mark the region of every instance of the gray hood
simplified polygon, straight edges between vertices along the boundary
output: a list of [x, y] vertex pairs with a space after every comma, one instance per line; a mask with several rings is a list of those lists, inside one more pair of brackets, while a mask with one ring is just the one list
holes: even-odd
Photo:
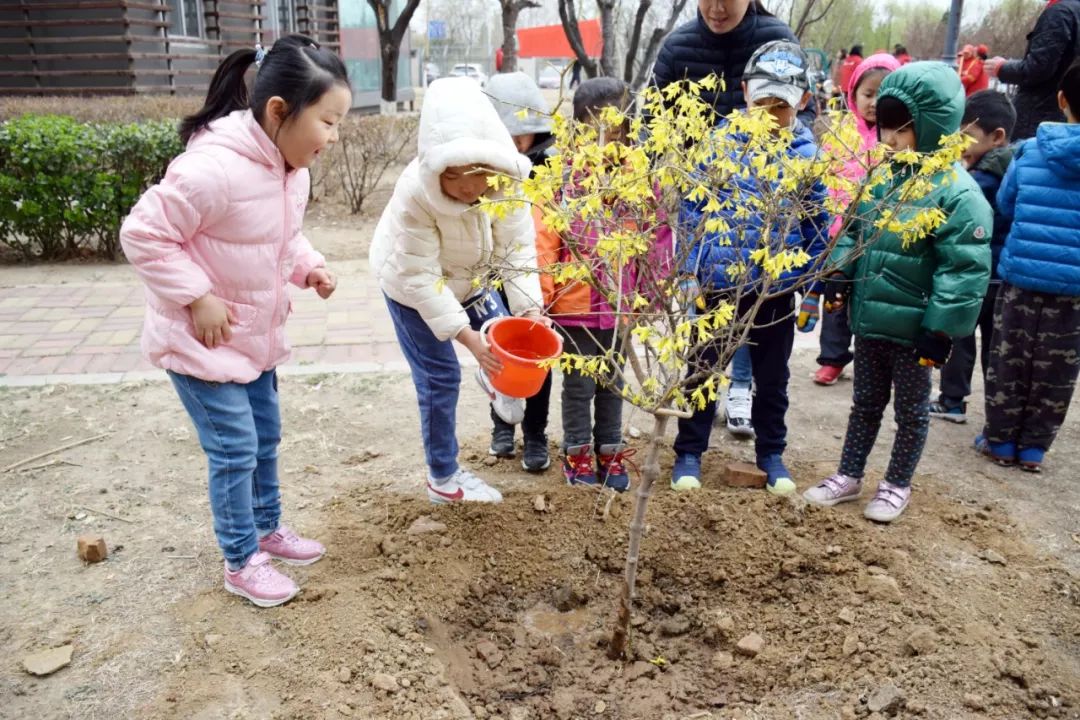
[[[553, 124], [548, 116], [549, 109], [540, 89], [530, 76], [522, 72], [495, 74], [488, 80], [485, 91], [506, 127], [512, 136], [551, 133]], [[524, 109], [529, 109], [527, 117], [522, 118], [518, 115]]]

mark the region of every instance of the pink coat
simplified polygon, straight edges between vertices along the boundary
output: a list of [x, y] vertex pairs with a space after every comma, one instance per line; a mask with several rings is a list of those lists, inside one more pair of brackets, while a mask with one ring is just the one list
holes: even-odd
[[[892, 72], [902, 67], [900, 61], [891, 54], [881, 53], [870, 56], [862, 61], [851, 76], [851, 84], [847, 91], [847, 105], [855, 119], [857, 128], [862, 140], [861, 154], [852, 157], [845, 164], [840, 174], [849, 180], [858, 181], [865, 177], [867, 160], [866, 154], [879, 143], [876, 127], [869, 126], [858, 110], [855, 92], [861, 78], [870, 70], [882, 68]], [[839, 232], [843, 219], [842, 214], [836, 217], [830, 229], [830, 237], [834, 237]], [[835, 195], [840, 195], [835, 191], [829, 191]]]
[[[286, 282], [307, 288], [307, 274], [326, 263], [300, 231], [311, 182], [307, 169], [287, 171], [282, 155], [249, 111], [238, 111], [218, 120], [191, 140], [185, 152], [172, 161], [163, 180], [144, 194], [123, 224], [120, 235], [124, 252], [146, 286], [147, 307], [142, 336], [142, 351], [155, 366], [208, 381], [247, 383], [289, 359], [284, 329], [291, 306]], [[224, 300], [236, 318], [231, 342], [211, 350], [196, 338], [188, 305], [209, 292]]]

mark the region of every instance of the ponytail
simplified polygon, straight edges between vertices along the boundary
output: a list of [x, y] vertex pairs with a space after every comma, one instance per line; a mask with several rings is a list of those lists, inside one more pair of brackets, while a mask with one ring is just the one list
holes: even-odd
[[229, 55], [218, 67], [211, 81], [203, 107], [195, 114], [185, 117], [181, 123], [179, 133], [182, 142], [186, 145], [193, 135], [208, 127], [210, 123], [235, 111], [248, 107], [250, 101], [248, 89], [244, 77], [248, 69], [255, 63], [257, 52], [255, 48], [238, 50]]
[[[253, 48], [235, 51], [220, 64], [211, 81], [204, 106], [196, 113], [183, 119], [178, 133], [186, 146], [192, 136], [206, 128], [214, 121], [238, 110], [250, 109], [257, 121], [262, 122], [267, 103], [272, 97], [281, 97], [288, 106], [283, 122], [297, 115], [308, 106], [318, 102], [322, 95], [336, 85], [349, 88], [347, 71], [340, 57], [334, 52], [321, 47], [311, 39], [298, 34], [291, 34], [278, 39], [267, 52]], [[256, 62], [258, 67], [250, 92], [245, 81], [245, 73]]]
[[755, 14], [762, 15], [772, 17], [773, 15], [765, 6], [762, 0], [755, 0], [753, 6]]

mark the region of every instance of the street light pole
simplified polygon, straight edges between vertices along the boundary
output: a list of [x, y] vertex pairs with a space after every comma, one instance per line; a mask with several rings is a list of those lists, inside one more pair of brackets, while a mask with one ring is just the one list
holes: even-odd
[[963, 0], [952, 0], [948, 16], [948, 20], [943, 60], [947, 64], [955, 67], [961, 16], [962, 12]]

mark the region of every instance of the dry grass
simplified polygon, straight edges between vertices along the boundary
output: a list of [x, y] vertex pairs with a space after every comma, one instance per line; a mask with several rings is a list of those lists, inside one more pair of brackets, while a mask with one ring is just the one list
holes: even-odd
[[0, 121], [28, 114], [49, 114], [70, 116], [81, 122], [134, 122], [150, 120], [165, 120], [178, 119], [199, 109], [203, 100], [203, 95], [161, 96], [90, 97], [47, 96], [43, 97], [6, 97], [0, 105]]

